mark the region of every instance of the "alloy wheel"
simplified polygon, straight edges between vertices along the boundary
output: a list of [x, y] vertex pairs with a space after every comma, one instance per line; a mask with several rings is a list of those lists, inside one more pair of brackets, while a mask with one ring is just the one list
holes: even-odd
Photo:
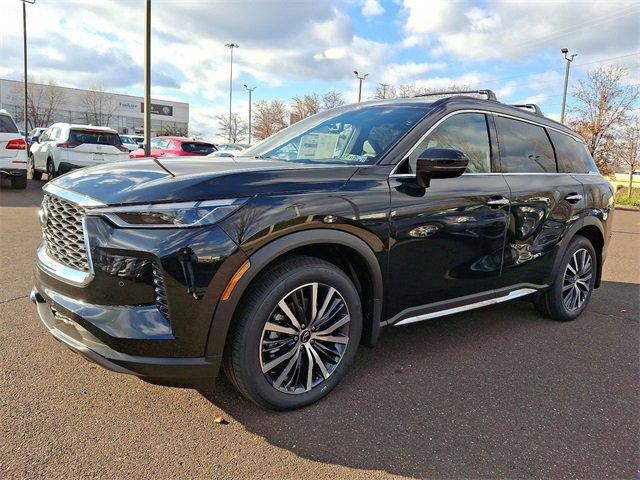
[[350, 316], [345, 300], [335, 288], [321, 283], [310, 283], [297, 288], [281, 299], [269, 316], [262, 332], [259, 355], [262, 372], [273, 387], [282, 392], [290, 394], [306, 393], [327, 379], [334, 372], [345, 353], [349, 340], [349, 328]]
[[566, 266], [563, 279], [562, 296], [564, 307], [569, 311], [575, 311], [582, 307], [587, 299], [591, 286], [591, 281], [593, 273], [593, 263], [591, 255], [586, 249], [581, 248], [574, 253]]

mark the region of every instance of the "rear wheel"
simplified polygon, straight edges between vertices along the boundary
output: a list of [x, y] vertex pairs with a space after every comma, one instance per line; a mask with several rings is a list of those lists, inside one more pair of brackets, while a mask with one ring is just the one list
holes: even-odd
[[47, 161], [47, 172], [48, 180], [52, 180], [57, 176], [57, 172], [55, 168], [55, 165], [52, 159], [49, 158]]
[[362, 327], [362, 316], [359, 296], [350, 279], [339, 269], [330, 263], [312, 257], [296, 256], [287, 259], [270, 268], [260, 276], [243, 298], [242, 307], [237, 314], [225, 358], [225, 371], [232, 382], [244, 396], [263, 407], [282, 410], [299, 408], [311, 404], [328, 394], [344, 376], [352, 363], [359, 345]]
[[564, 255], [552, 286], [535, 300], [535, 307], [543, 314], [555, 320], [562, 321], [570, 321], [576, 319], [586, 307], [589, 301], [595, 285], [597, 266], [597, 257], [594, 247], [587, 238], [577, 235], [571, 241]]
[[16, 189], [25, 189], [27, 185], [27, 175], [25, 170], [25, 173], [21, 175], [17, 176], [12, 176], [11, 179], [11, 188]]
[[32, 180], [41, 180], [42, 178], [42, 172], [35, 169], [35, 163], [33, 155], [30, 155], [28, 161], [28, 173]]

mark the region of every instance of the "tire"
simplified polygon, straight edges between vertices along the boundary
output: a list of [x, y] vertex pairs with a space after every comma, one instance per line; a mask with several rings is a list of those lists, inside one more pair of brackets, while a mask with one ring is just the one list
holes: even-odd
[[[571, 241], [563, 257], [552, 285], [547, 291], [538, 296], [534, 303], [538, 311], [549, 318], [559, 321], [571, 321], [576, 319], [584, 310], [588, 304], [595, 285], [598, 259], [594, 247], [588, 239], [577, 234]], [[572, 272], [577, 269], [577, 275]]]
[[28, 171], [31, 177], [31, 179], [36, 180], [41, 180], [42, 178], [42, 172], [35, 169], [35, 164], [34, 157], [31, 155], [28, 160]]
[[[243, 297], [241, 307], [236, 313], [224, 359], [224, 369], [229, 379], [245, 397], [262, 407], [277, 410], [297, 409], [314, 403], [329, 393], [345, 375], [354, 360], [362, 332], [362, 310], [358, 292], [345, 273], [330, 263], [313, 257], [291, 256], [266, 269], [253, 283]], [[316, 320], [312, 321], [313, 311], [311, 299], [316, 290]], [[296, 309], [296, 302], [304, 308]], [[289, 312], [280, 306], [284, 303]], [[292, 322], [290, 314], [298, 325]]]
[[55, 165], [52, 159], [49, 158], [47, 161], [47, 167], [46, 165], [48, 179], [49, 181], [54, 179], [57, 175], [57, 170], [55, 169]]
[[16, 176], [12, 176], [11, 179], [11, 188], [16, 189], [25, 189], [27, 185], [27, 176], [26, 172], [22, 175]]

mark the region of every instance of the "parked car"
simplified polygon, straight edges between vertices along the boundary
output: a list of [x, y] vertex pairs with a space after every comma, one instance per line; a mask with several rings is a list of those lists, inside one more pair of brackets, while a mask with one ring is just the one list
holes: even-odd
[[131, 137], [127, 135], [122, 135], [121, 133], [120, 138], [122, 143], [125, 148], [130, 152], [140, 148], [137, 142]]
[[128, 160], [128, 151], [123, 145], [117, 132], [111, 128], [63, 123], [56, 123], [47, 129], [30, 149], [29, 160], [29, 167], [33, 179], [40, 180], [43, 173], [47, 173], [49, 180], [74, 169], [119, 161]]
[[37, 253], [33, 299], [44, 324], [56, 338], [104, 367], [162, 383], [213, 380], [221, 366], [242, 395], [266, 408], [291, 409], [311, 404], [328, 394], [348, 372], [360, 344], [374, 345], [382, 330], [516, 299], [530, 299], [542, 314], [558, 321], [573, 321], [583, 312], [599, 284], [612, 230], [614, 200], [612, 188], [597, 170], [583, 140], [569, 128], [536, 113], [499, 103], [491, 91], [478, 91], [487, 100], [457, 93], [435, 101], [429, 97], [371, 101], [325, 111], [292, 125], [244, 152], [244, 157], [212, 162], [205, 159], [163, 159], [92, 168], [62, 176], [46, 186], [41, 215], [44, 240]]
[[36, 127], [31, 130], [31, 131], [27, 137], [28, 144], [28, 148], [30, 148], [33, 143], [36, 143], [42, 134], [48, 128], [44, 127]]
[[232, 157], [241, 156], [243, 151], [248, 147], [248, 145], [244, 145], [232, 143], [228, 143], [226, 144], [216, 144], [217, 150], [210, 154], [208, 156], [219, 157]]
[[144, 136], [135, 134], [130, 134], [128, 135], [138, 146], [138, 148], [143, 148], [144, 142]]
[[[166, 156], [170, 157], [177, 156], [204, 156], [216, 151], [216, 146], [211, 143], [186, 137], [166, 136], [152, 138], [150, 143], [151, 151], [150, 153], [151, 157], [159, 157]], [[144, 149], [133, 150], [130, 155], [131, 158], [145, 158]]]
[[22, 189], [26, 188], [27, 182], [27, 167], [26, 144], [24, 137], [20, 135], [19, 129], [10, 114], [5, 110], [0, 110], [0, 178], [9, 178], [11, 183], [11, 188]]

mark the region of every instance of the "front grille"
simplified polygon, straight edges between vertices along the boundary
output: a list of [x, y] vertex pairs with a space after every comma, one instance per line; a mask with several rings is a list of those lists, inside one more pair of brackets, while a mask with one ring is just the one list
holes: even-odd
[[159, 270], [158, 266], [154, 264], [152, 268], [153, 279], [155, 294], [155, 301], [157, 309], [162, 313], [165, 318], [169, 319], [169, 312], [168, 305], [166, 288], [164, 278], [161, 271]]
[[46, 225], [43, 229], [44, 246], [48, 255], [64, 265], [85, 272], [89, 272], [89, 266], [85, 244], [82, 220], [84, 213], [82, 208], [70, 202], [51, 195], [45, 195], [42, 208], [46, 211], [47, 215]]

